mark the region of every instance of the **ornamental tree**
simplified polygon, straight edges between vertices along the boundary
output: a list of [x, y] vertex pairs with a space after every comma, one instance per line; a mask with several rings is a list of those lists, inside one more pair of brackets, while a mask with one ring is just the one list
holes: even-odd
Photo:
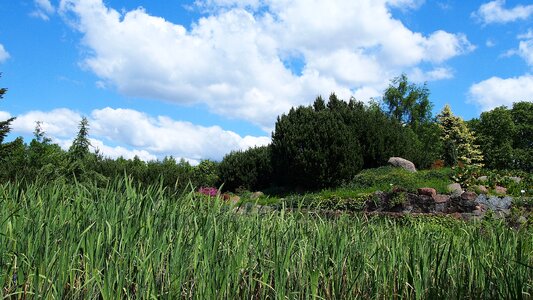
[[472, 132], [468, 128], [462, 118], [454, 116], [449, 105], [446, 105], [437, 117], [437, 121], [442, 132], [441, 139], [444, 145], [444, 160], [446, 164], [452, 166], [456, 165], [460, 162], [466, 165], [481, 167], [483, 158], [479, 145], [475, 145], [475, 138]]

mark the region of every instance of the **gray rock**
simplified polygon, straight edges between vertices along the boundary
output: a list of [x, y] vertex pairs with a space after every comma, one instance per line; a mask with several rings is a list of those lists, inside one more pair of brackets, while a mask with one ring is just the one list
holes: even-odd
[[448, 192], [453, 196], [460, 196], [463, 192], [463, 190], [460, 184], [458, 183], [454, 183], [447, 186], [447, 188]]
[[255, 200], [259, 198], [264, 196], [264, 193], [260, 191], [252, 193], [252, 195], [250, 197], [251, 200]]
[[442, 202], [444, 203], [436, 203], [435, 206], [435, 211], [438, 212], [446, 212], [447, 208], [447, 206], [448, 206], [446, 202]]
[[406, 170], [411, 172], [415, 172], [417, 171], [415, 165], [410, 161], [400, 157], [391, 157], [390, 159], [389, 157], [388, 163], [395, 167], [400, 167]]
[[508, 213], [509, 210], [511, 206], [512, 198], [510, 197], [505, 197], [501, 198], [496, 196], [489, 196], [481, 194], [475, 199], [475, 202], [485, 207], [490, 210], [496, 211], [500, 211]]
[[522, 179], [521, 177], [511, 176], [513, 177], [508, 177], [508, 178], [518, 184], [519, 183], [520, 183]]
[[486, 176], [481, 176], [476, 179], [480, 182], [484, 182], [488, 181], [488, 177]]
[[468, 192], [463, 192], [461, 195], [461, 199], [469, 201], [474, 200], [477, 198], [477, 194], [474, 192], [470, 192], [466, 191]]
[[488, 190], [485, 186], [481, 185], [478, 185], [473, 187], [474, 191], [479, 194], [488, 194], [489, 191]]

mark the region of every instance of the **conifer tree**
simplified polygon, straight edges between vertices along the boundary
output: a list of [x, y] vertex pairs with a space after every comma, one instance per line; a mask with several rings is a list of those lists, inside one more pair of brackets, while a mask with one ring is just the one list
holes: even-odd
[[[11, 130], [10, 126], [11, 122], [16, 118], [13, 117], [3, 121], [0, 121], [0, 146], [1, 146], [5, 138], [10, 131]], [[6, 88], [0, 88], [0, 99], [2, 99], [7, 90]], [[1, 72], [0, 75], [1, 77]]]
[[79, 129], [78, 133], [71, 146], [69, 149], [69, 152], [72, 160], [83, 160], [89, 154], [89, 150], [90, 142], [88, 138], [88, 134], [89, 126], [87, 118], [83, 117], [79, 125]]
[[456, 165], [460, 162], [466, 165], [481, 167], [482, 163], [483, 157], [478, 145], [475, 144], [475, 138], [472, 132], [468, 128], [462, 118], [454, 116], [449, 105], [446, 105], [437, 117], [437, 120], [442, 132], [441, 139], [444, 145], [444, 159], [447, 164], [452, 166]]

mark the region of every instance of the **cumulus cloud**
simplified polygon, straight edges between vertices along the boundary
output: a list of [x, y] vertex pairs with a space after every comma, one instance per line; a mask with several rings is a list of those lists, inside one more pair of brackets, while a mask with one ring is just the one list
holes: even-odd
[[[243, 137], [234, 132], [225, 130], [217, 126], [208, 127], [195, 125], [189, 122], [177, 121], [165, 116], [152, 117], [139, 111], [128, 109], [115, 109], [107, 108], [93, 110], [88, 118], [90, 135], [93, 147], [98, 148], [105, 156], [114, 157], [122, 156], [128, 158], [136, 155], [143, 159], [148, 160], [170, 156], [187, 159], [192, 162], [207, 158], [219, 160], [226, 154], [234, 150], [243, 150], [256, 146], [266, 145], [270, 143], [270, 138], [266, 137], [245, 136]], [[40, 111], [31, 111], [19, 116], [12, 124], [13, 132], [17, 134], [29, 134], [33, 132], [37, 121], [41, 121], [41, 127], [49, 137], [67, 149], [78, 130], [78, 125], [82, 117], [79, 113], [64, 108], [46, 112]], [[108, 146], [109, 142], [118, 146]], [[6, 113], [0, 113], [0, 118]]]
[[8, 52], [7, 52], [2, 44], [0, 44], [0, 63], [1, 63], [7, 60], [10, 56]]
[[403, 9], [415, 9], [419, 8], [423, 3], [424, 5], [425, 0], [388, 0], [387, 2], [390, 6], [395, 7], [397, 7]]
[[412, 81], [417, 82], [423, 82], [440, 80], [453, 78], [453, 69], [444, 67], [440, 67], [428, 71], [424, 71], [419, 68], [415, 68], [410, 74], [409, 72], [409, 77]]
[[9, 112], [1, 111], [0, 112], [0, 121], [4, 121], [10, 118], [11, 118], [11, 114]]
[[34, 10], [31, 14], [31, 16], [39, 18], [43, 20], [48, 21], [51, 14], [52, 15], [55, 11], [55, 7], [51, 4], [50, 0], [34, 0], [35, 9]]
[[39, 111], [30, 111], [18, 116], [12, 124], [13, 132], [23, 134], [29, 134], [34, 131], [37, 121], [41, 121], [41, 128], [52, 137], [61, 138], [69, 138], [76, 135], [77, 131], [77, 127], [82, 117], [79, 113], [65, 108], [61, 108], [60, 109], [56, 109], [47, 112]]
[[533, 67], [533, 30], [529, 29], [526, 33], [518, 35], [517, 39], [520, 39], [518, 50], [514, 53], [516, 53], [521, 56], [530, 67]]
[[518, 5], [512, 8], [504, 8], [505, 0], [495, 0], [481, 5], [477, 11], [471, 15], [481, 20], [484, 24], [499, 23], [507, 23], [519, 20], [524, 20], [529, 18], [533, 13], [533, 5]]
[[[107, 6], [100, 0], [61, 0], [59, 9], [65, 20], [83, 34], [82, 44], [90, 50], [82, 63], [100, 78], [99, 86], [116, 88], [123, 95], [160, 99], [182, 104], [205, 104], [211, 112], [252, 122], [267, 131], [271, 129], [276, 117], [293, 106], [310, 103], [318, 94], [327, 95], [334, 91], [345, 99], [353, 95], [368, 95], [370, 91], [382, 90], [391, 78], [424, 62], [440, 67], [447, 59], [472, 51], [473, 47], [464, 35], [437, 31], [427, 36], [411, 31], [391, 15], [389, 7], [393, 5], [414, 5], [422, 2], [413, 0], [337, 0], [333, 1], [283, 0], [215, 0], [197, 1], [198, 6], [210, 9], [208, 14], [192, 24], [190, 29], [149, 14], [141, 8], [121, 13]], [[301, 72], [294, 72], [283, 62], [299, 56], [304, 62]]]
[[526, 101], [533, 102], [533, 76], [528, 74], [523, 76], [504, 79], [498, 77], [494, 77], [472, 85], [469, 90], [469, 96], [470, 100], [480, 106], [483, 111], [489, 110], [502, 105], [511, 106], [513, 102]]

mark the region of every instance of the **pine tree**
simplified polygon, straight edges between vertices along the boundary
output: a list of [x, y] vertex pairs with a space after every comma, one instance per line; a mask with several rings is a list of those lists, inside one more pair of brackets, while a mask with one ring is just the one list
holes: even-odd
[[438, 124], [442, 131], [441, 139], [444, 145], [444, 159], [447, 164], [452, 166], [456, 165], [460, 162], [466, 165], [481, 167], [482, 163], [483, 157], [478, 145], [475, 144], [475, 138], [472, 132], [468, 128], [462, 118], [454, 116], [449, 105], [446, 105], [437, 117]]
[[[12, 117], [4, 121], [0, 121], [0, 146], [1, 146], [5, 138], [10, 131], [11, 130], [10, 126], [11, 122], [16, 118]], [[0, 99], [3, 99], [4, 94], [8, 91], [7, 90], [6, 88], [0, 88]], [[1, 77], [1, 72], [0, 75]]]
[[77, 135], [69, 149], [69, 153], [72, 160], [84, 160], [89, 153], [90, 140], [89, 142], [88, 135], [89, 125], [86, 117], [83, 117], [79, 125], [79, 130]]

